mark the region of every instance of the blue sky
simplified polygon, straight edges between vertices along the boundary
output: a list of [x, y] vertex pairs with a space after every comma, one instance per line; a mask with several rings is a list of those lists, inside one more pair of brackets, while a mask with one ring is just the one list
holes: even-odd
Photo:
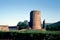
[[41, 11], [41, 23], [45, 18], [46, 23], [52, 23], [56, 22], [60, 20], [60, 0], [0, 0], [0, 25], [15, 25], [20, 21], [28, 20], [29, 22], [30, 18], [29, 19], [30, 15], [30, 11], [33, 10], [37, 10]]

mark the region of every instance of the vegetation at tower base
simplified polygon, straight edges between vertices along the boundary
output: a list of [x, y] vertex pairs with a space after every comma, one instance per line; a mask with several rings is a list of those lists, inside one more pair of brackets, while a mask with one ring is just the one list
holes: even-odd
[[53, 31], [54, 30], [60, 30], [60, 21], [59, 21], [55, 23], [53, 23], [51, 24], [46, 26], [46, 29], [49, 30]]
[[26, 29], [28, 26], [29, 25], [27, 20], [23, 21], [25, 22], [18, 22], [18, 24], [17, 25], [19, 30], [24, 29]]
[[0, 31], [0, 39], [3, 39], [1, 38], [5, 39], [10, 38], [8, 39], [19, 40], [30, 40], [28, 39], [33, 40], [56, 40], [60, 39], [60, 31], [48, 31], [36, 30], [26, 30], [22, 31], [11, 31], [7, 32], [3, 31]]

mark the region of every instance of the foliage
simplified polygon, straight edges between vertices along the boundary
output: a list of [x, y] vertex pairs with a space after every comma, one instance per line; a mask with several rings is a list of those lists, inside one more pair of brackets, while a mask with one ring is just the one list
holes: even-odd
[[47, 31], [48, 30], [53, 30], [51, 31], [56, 30], [60, 30], [60, 21], [55, 23], [54, 23], [46, 26]]
[[18, 22], [17, 27], [18, 25], [19, 30], [22, 29], [26, 29], [28, 26], [28, 21], [26, 20], [23, 22]]
[[60, 39], [60, 31], [48, 31], [36, 30], [26, 30], [22, 32], [18, 31], [10, 31], [6, 32], [4, 31], [0, 31], [0, 38], [4, 38], [2, 39], [8, 38], [6, 39], [10, 38], [14, 40], [30, 40], [28, 39], [33, 40], [56, 40]]
[[45, 18], [43, 21], [43, 28], [45, 28]]

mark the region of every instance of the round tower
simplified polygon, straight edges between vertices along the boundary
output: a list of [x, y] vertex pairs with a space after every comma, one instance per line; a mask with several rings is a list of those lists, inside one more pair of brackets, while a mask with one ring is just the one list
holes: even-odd
[[34, 10], [30, 12], [30, 25], [32, 29], [41, 29], [41, 15], [40, 11]]

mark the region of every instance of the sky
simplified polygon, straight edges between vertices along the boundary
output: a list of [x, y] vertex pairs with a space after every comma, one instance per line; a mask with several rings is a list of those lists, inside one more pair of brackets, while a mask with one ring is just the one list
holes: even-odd
[[27, 20], [30, 21], [30, 12], [33, 10], [37, 10], [41, 11], [41, 23], [45, 18], [45, 22], [48, 23], [53, 23], [59, 21], [60, 21], [60, 0], [0, 0], [0, 25], [9, 25], [10, 26], [17, 25], [18, 22], [21, 21]]

